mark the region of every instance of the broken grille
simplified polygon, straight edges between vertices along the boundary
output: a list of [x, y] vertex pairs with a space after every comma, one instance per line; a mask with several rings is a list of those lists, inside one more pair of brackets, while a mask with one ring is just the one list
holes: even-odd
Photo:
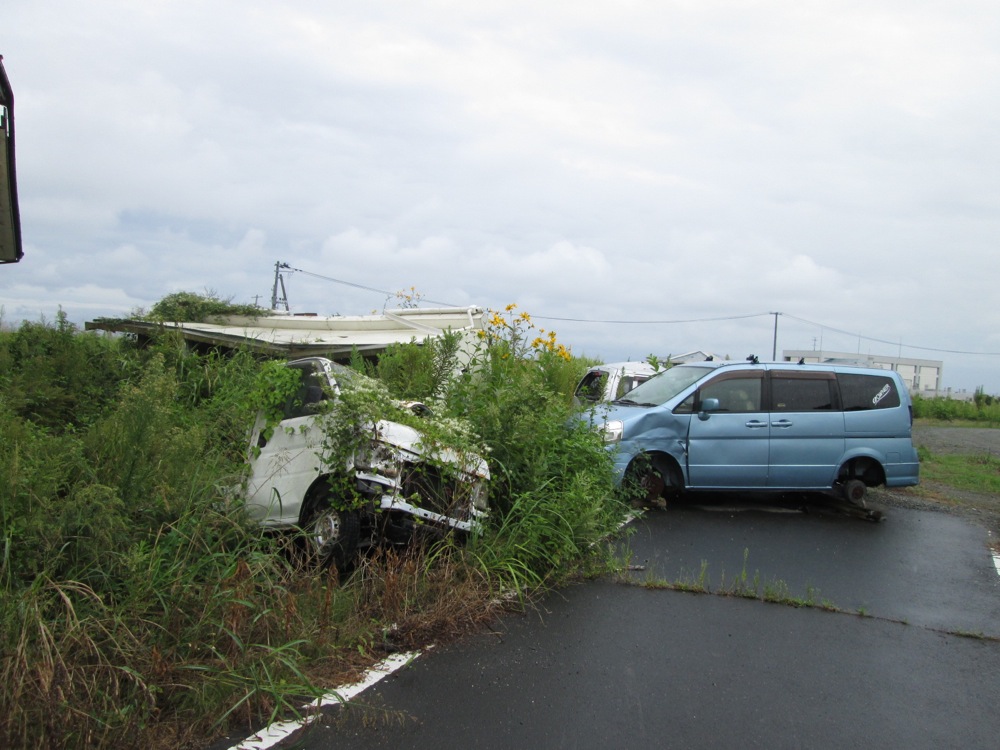
[[471, 514], [471, 496], [472, 486], [466, 482], [460, 481], [449, 472], [442, 471], [440, 467], [424, 463], [405, 463], [402, 481], [402, 494], [407, 501], [424, 509], [445, 515], [460, 521], [468, 520]]

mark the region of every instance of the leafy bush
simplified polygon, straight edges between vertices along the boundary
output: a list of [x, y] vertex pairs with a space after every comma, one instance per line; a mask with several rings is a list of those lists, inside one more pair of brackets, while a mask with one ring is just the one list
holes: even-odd
[[980, 397], [970, 401], [940, 397], [927, 398], [916, 394], [913, 399], [914, 417], [922, 418], [949, 421], [962, 420], [987, 423], [992, 426], [1000, 425], [1000, 404], [990, 397], [977, 393]]
[[534, 583], [565, 572], [568, 563], [593, 553], [592, 543], [610, 532], [621, 519], [623, 509], [613, 498], [613, 474], [611, 461], [598, 434], [581, 421], [573, 419], [572, 392], [581, 372], [565, 348], [557, 343], [553, 334], [531, 337], [531, 317], [509, 306], [504, 314], [493, 312], [468, 371], [452, 383], [445, 402], [455, 415], [471, 422], [490, 451], [489, 458], [492, 474], [491, 507], [497, 525], [484, 545], [486, 566], [510, 570]]
[[[206, 731], [222, 716], [224, 723], [281, 708], [316, 690], [300, 673], [299, 636], [313, 627], [297, 620], [290, 583], [295, 580], [289, 564], [260, 529], [247, 523], [224, 489], [238, 479], [243, 450], [233, 451], [234, 426], [239, 424], [241, 445], [254, 410], [248, 393], [238, 399], [226, 382], [255, 383], [262, 368], [250, 359], [238, 356], [227, 363], [209, 359], [194, 368], [191, 360], [134, 350], [129, 341], [77, 334], [61, 323], [54, 327], [33, 324], [0, 336], [0, 354], [7, 364], [0, 401], [0, 587], [0, 680], [0, 746], [17, 747], [57, 742], [61, 746], [148, 746], [148, 728], [158, 720], [184, 731]], [[206, 388], [201, 376], [216, 369], [226, 374]]]
[[269, 315], [268, 311], [253, 305], [232, 303], [231, 299], [223, 299], [211, 291], [201, 294], [181, 291], [167, 296], [155, 303], [146, 316], [149, 320], [177, 322], [211, 322], [217, 318], [236, 315], [254, 317]]
[[[521, 592], [559, 580], [601, 554], [595, 543], [617, 525], [623, 508], [612, 498], [611, 466], [598, 435], [571, 418], [571, 394], [582, 368], [549, 332], [533, 333], [530, 317], [511, 308], [494, 314], [464, 373], [454, 368], [458, 339], [393, 348], [374, 369], [385, 381], [343, 399], [345, 427], [392, 405], [391, 396], [432, 400], [440, 418], [419, 425], [429, 443], [446, 440], [487, 455], [493, 477], [491, 527], [464, 547], [447, 545], [408, 557], [376, 555], [363, 561], [356, 576], [345, 582], [300, 570], [284, 541], [247, 522], [234, 490], [242, 476], [248, 429], [259, 408], [275, 417], [293, 386], [290, 369], [243, 352], [198, 354], [167, 333], [144, 350], [129, 339], [81, 334], [61, 316], [54, 324], [29, 324], [0, 334], [0, 619], [0, 746], [150, 746], [156, 737], [173, 746], [195, 743], [215, 730], [291, 709], [318, 691], [317, 674], [306, 665], [337, 663], [333, 655], [365, 653], [390, 630], [406, 641], [483, 620], [500, 590]], [[201, 308], [173, 298], [154, 311], [171, 316]]]
[[82, 335], [61, 310], [54, 325], [24, 321], [16, 331], [4, 333], [0, 341], [0, 388], [7, 406], [17, 415], [38, 425], [60, 432], [91, 422], [114, 397], [119, 379], [129, 377], [132, 373], [118, 357], [117, 347], [108, 345], [102, 337], [90, 334]]
[[392, 345], [379, 357], [375, 365], [361, 364], [356, 353], [352, 359], [352, 366], [384, 383], [394, 397], [402, 400], [435, 401], [442, 397], [449, 381], [454, 375], [458, 367], [458, 358], [462, 343], [461, 334], [447, 331], [442, 337], [428, 340], [420, 344]]

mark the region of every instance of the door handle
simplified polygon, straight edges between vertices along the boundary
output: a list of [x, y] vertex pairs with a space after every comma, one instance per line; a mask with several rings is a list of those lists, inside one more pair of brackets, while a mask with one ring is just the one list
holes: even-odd
[[771, 427], [783, 428], [787, 428], [793, 426], [793, 422], [789, 420], [785, 419], [771, 422]]
[[750, 420], [745, 423], [746, 427], [753, 429], [762, 428], [767, 427], [767, 422], [762, 421], [758, 420]]

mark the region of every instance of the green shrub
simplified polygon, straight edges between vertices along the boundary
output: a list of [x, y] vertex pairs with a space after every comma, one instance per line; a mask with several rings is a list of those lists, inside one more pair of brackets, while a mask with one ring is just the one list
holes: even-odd
[[[437, 418], [418, 422], [428, 444], [445, 443], [485, 454], [493, 474], [491, 527], [464, 547], [445, 545], [416, 558], [374, 557], [344, 586], [298, 569], [284, 542], [247, 521], [236, 492], [243, 474], [248, 430], [259, 408], [274, 417], [295, 385], [293, 370], [246, 353], [197, 353], [167, 332], [142, 350], [132, 340], [81, 334], [61, 316], [55, 324], [24, 324], [16, 331], [0, 332], [0, 676], [0, 746], [145, 747], [168, 731], [174, 747], [233, 725], [291, 710], [319, 690], [308, 665], [329, 664], [337, 649], [365, 652], [393, 626], [399, 638], [417, 639], [461, 623], [479, 623], [496, 605], [498, 590], [521, 592], [559, 581], [587, 560], [600, 560], [598, 540], [615, 528], [624, 509], [613, 499], [611, 463], [598, 435], [572, 416], [571, 395], [582, 366], [544, 330], [532, 339], [530, 317], [511, 309], [493, 315], [465, 372], [455, 369], [458, 338], [393, 347], [373, 371], [384, 382], [344, 395], [340, 423], [347, 429], [376, 413], [409, 422], [417, 417], [396, 407], [389, 396], [433, 401]], [[201, 301], [167, 299], [157, 315], [202, 315]]]
[[223, 299], [211, 290], [203, 294], [182, 291], [168, 295], [156, 303], [144, 317], [154, 321], [173, 322], [211, 322], [219, 318], [235, 315], [253, 317], [267, 316], [270, 312], [251, 304], [235, 304], [229, 299]]
[[136, 351], [128, 341], [80, 334], [61, 322], [55, 327], [35, 323], [0, 335], [0, 350], [6, 364], [0, 395], [0, 587], [0, 746], [149, 746], [151, 726], [161, 723], [205, 734], [222, 715], [222, 725], [290, 707], [317, 689], [301, 673], [300, 637], [316, 627], [295, 616], [292, 568], [258, 526], [249, 524], [226, 488], [239, 482], [249, 421], [270, 389], [266, 375], [288, 369], [265, 367], [248, 356], [191, 355], [162, 342], [150, 351]]
[[23, 322], [17, 330], [0, 334], [0, 385], [5, 403], [16, 414], [35, 423], [59, 432], [90, 423], [115, 396], [119, 379], [131, 375], [119, 355], [128, 342], [107, 339], [93, 334], [81, 334], [60, 310], [55, 324]]
[[460, 333], [446, 332], [441, 338], [428, 340], [422, 343], [396, 344], [390, 345], [380, 357], [375, 365], [363, 368], [357, 367], [357, 358], [351, 363], [359, 370], [382, 381], [394, 397], [402, 400], [433, 401], [441, 397], [446, 389], [448, 381], [453, 377], [458, 366], [458, 356], [462, 341]]
[[565, 573], [571, 562], [591, 554], [593, 543], [616, 528], [624, 510], [613, 497], [613, 474], [611, 461], [598, 434], [581, 421], [574, 419], [571, 401], [579, 370], [552, 334], [532, 337], [530, 316], [515, 311], [511, 305], [504, 314], [494, 312], [468, 371], [452, 384], [445, 400], [454, 415], [470, 421], [488, 448], [492, 474], [491, 505], [495, 527], [485, 546], [494, 548], [483, 559], [506, 559], [500, 566], [545, 579]]
[[913, 399], [914, 417], [921, 418], [948, 421], [960, 420], [986, 423], [990, 425], [1000, 425], [1000, 403], [989, 397], [982, 396], [978, 393], [980, 397], [970, 401], [940, 397], [929, 398], [915, 395]]

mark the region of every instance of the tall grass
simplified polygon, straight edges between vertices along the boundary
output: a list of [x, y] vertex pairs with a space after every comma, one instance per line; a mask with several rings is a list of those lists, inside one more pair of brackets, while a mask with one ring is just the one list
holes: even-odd
[[196, 353], [169, 336], [142, 350], [130, 340], [81, 334], [61, 316], [55, 323], [28, 323], [0, 334], [0, 722], [0, 747], [195, 747], [214, 733], [297, 709], [326, 683], [388, 647], [416, 645], [437, 633], [461, 631], [491, 617], [507, 592], [521, 599], [602, 557], [596, 541], [615, 527], [623, 509], [612, 497], [610, 464], [597, 435], [571, 419], [570, 395], [581, 368], [549, 334], [528, 342], [529, 319], [498, 314], [465, 373], [455, 376], [454, 345], [397, 347], [385, 358], [382, 373], [397, 393], [432, 401], [443, 416], [471, 422], [476, 445], [486, 444], [492, 476], [492, 526], [466, 544], [381, 551], [364, 558], [350, 578], [303, 569], [284, 538], [270, 536], [246, 520], [239, 496], [248, 427], [271, 392], [278, 369], [245, 353]]
[[[80, 335], [62, 321], [54, 327], [29, 323], [0, 338], [0, 357], [8, 366], [0, 378], [0, 540], [2, 544], [0, 618], [0, 746], [147, 746], [155, 732], [172, 731], [179, 742], [233, 722], [293, 706], [289, 698], [317, 691], [301, 672], [300, 635], [309, 628], [295, 616], [295, 571], [260, 529], [248, 525], [225, 488], [239, 479], [239, 461], [230, 444], [235, 424], [245, 427], [252, 412], [233, 398], [227, 411], [212, 399], [227, 399], [226, 379], [200, 393], [180, 354], [134, 351], [127, 342]], [[255, 364], [236, 358], [222, 369], [244, 369], [247, 381]]]
[[948, 421], [964, 421], [980, 423], [984, 426], [996, 427], [1000, 425], [1000, 402], [993, 397], [977, 392], [977, 397], [970, 401], [940, 397], [928, 398], [917, 395], [913, 397], [914, 416], [918, 418]]

